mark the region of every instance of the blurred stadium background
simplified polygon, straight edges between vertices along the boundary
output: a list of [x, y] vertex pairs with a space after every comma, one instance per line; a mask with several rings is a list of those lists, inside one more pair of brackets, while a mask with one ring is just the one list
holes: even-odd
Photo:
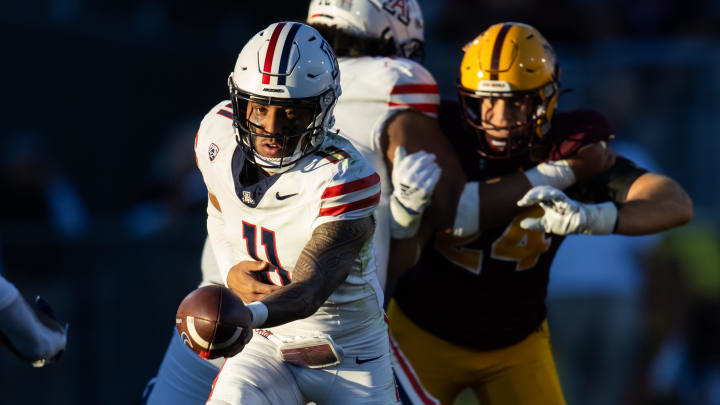
[[[252, 34], [275, 20], [303, 20], [308, 1], [268, 1], [42, 0], [33, 3], [5, 2], [0, 6], [3, 84], [0, 177], [0, 271], [29, 298], [42, 293], [71, 324], [68, 349], [61, 363], [36, 371], [0, 348], [0, 404], [137, 404], [146, 381], [154, 375], [173, 329], [173, 314], [181, 298], [200, 281], [199, 260], [204, 236], [205, 187], [194, 165], [192, 145], [197, 126], [208, 109], [227, 95], [226, 78], [240, 49]], [[616, 363], [626, 404], [720, 404], [720, 244], [718, 237], [720, 190], [720, 3], [716, 0], [548, 0], [420, 0], [426, 20], [427, 67], [436, 75], [444, 97], [453, 97], [462, 45], [493, 23], [511, 19], [536, 26], [556, 48], [563, 71], [563, 87], [574, 89], [561, 97], [560, 109], [587, 107], [603, 110], [615, 127], [618, 139], [630, 141], [662, 171], [678, 180], [694, 199], [696, 216], [690, 225], [626, 252], [634, 287], [619, 279], [605, 291], [621, 290], [626, 300], [619, 313], [638, 312], [627, 328], [638, 337], [625, 355], [630, 361]], [[569, 280], [563, 286], [577, 302], [591, 302], [593, 290]], [[561, 376], [567, 393], [570, 383], [584, 395], [592, 395], [561, 366]], [[581, 360], [592, 379], [596, 360]], [[581, 347], [585, 336], [570, 331], [570, 339]], [[585, 265], [578, 259], [571, 265], [580, 275]]]

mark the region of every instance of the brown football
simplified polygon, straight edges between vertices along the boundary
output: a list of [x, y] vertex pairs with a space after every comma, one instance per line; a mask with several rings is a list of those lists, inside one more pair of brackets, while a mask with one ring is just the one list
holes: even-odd
[[187, 295], [179, 305], [176, 316], [176, 325], [178, 332], [186, 345], [201, 357], [207, 359], [212, 359], [220, 357], [231, 357], [240, 352], [252, 337], [251, 320], [250, 312], [239, 297], [228, 288], [216, 284], [199, 288]]

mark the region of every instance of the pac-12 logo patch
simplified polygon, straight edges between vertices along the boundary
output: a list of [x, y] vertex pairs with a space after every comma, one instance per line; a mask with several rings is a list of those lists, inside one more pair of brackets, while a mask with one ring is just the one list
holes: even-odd
[[212, 143], [211, 143], [208, 150], [208, 155], [211, 162], [216, 158], [218, 154], [220, 149], [219, 148], [216, 144]]

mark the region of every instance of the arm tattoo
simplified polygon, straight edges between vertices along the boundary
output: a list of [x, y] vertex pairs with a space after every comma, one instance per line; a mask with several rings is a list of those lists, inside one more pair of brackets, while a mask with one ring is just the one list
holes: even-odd
[[374, 223], [371, 217], [361, 219], [335, 221], [318, 226], [305, 246], [294, 268], [292, 283], [266, 297], [262, 301], [268, 308], [268, 318], [263, 327], [272, 327], [312, 315], [341, 283], [347, 278], [362, 248], [372, 237], [374, 230]]

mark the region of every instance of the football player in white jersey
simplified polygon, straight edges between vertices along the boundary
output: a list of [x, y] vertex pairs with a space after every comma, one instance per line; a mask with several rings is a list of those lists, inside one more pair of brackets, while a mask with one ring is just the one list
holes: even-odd
[[[446, 197], [442, 200], [433, 198], [431, 209], [438, 228], [443, 229], [452, 226], [457, 198], [464, 185], [464, 176], [435, 120], [439, 99], [437, 85], [431, 74], [412, 58], [423, 57], [423, 20], [421, 10], [415, 0], [389, 1], [370, 0], [361, 2], [323, 1], [312, 0], [309, 8], [308, 23], [320, 29], [322, 34], [331, 37], [333, 48], [340, 49], [344, 56], [339, 59], [343, 92], [336, 107], [336, 125], [371, 164], [380, 176], [382, 191], [378, 207], [374, 214], [376, 224], [374, 237], [376, 253], [375, 258], [380, 285], [384, 288], [389, 254], [391, 229], [400, 237], [418, 223], [417, 219], [427, 204], [442, 167], [443, 173], [438, 182], [436, 195]], [[145, 392], [148, 405], [171, 403], [190, 405], [203, 403], [210, 391], [210, 384], [223, 362], [219, 359], [206, 361], [199, 358], [174, 334], [157, 376]], [[202, 285], [223, 283], [209, 238], [203, 249], [201, 268], [203, 275]], [[392, 200], [391, 172], [398, 182], [407, 184], [406, 194], [415, 197], [413, 202], [398, 192]], [[410, 155], [401, 162], [395, 160], [395, 149], [402, 145]], [[407, 221], [401, 224], [391, 219], [391, 200], [397, 213]], [[422, 164], [426, 169], [420, 178], [413, 177], [413, 167]], [[426, 191], [417, 192], [412, 182], [425, 184]], [[416, 216], [406, 216], [404, 206], [412, 209]], [[431, 155], [423, 154], [420, 150], [427, 150], [437, 156], [435, 164]], [[392, 169], [399, 163], [399, 170]]]
[[208, 404], [303, 404], [307, 401], [326, 404], [398, 403], [398, 397], [391, 368], [387, 327], [382, 309], [383, 295], [377, 279], [372, 238], [374, 227], [372, 216], [380, 197], [380, 180], [370, 164], [355, 149], [349, 141], [330, 131], [334, 121], [333, 110], [341, 91], [338, 65], [332, 50], [316, 30], [301, 23], [274, 23], [254, 36], [241, 51], [230, 79], [231, 102], [223, 101], [207, 114], [201, 125], [195, 145], [198, 164], [209, 192], [208, 231], [222, 277], [227, 285], [249, 304], [255, 335], [242, 352], [227, 360], [215, 381]]
[[[428, 207], [437, 230], [452, 227], [459, 196], [464, 188], [465, 176], [453, 152], [436, 121], [440, 98], [435, 78], [416, 60], [424, 57], [424, 23], [421, 10], [416, 0], [369, 0], [365, 1], [313, 0], [309, 8], [307, 22], [319, 31], [335, 50], [339, 62], [343, 92], [336, 109], [336, 125], [371, 163], [381, 177], [382, 193], [380, 204], [375, 214], [376, 224], [375, 238], [378, 263], [378, 273], [381, 283], [385, 288], [391, 238], [405, 238], [413, 235], [417, 228], [423, 210]], [[391, 178], [407, 187], [393, 189]], [[425, 179], [433, 179], [423, 190], [414, 186], [423, 184]], [[395, 154], [397, 147], [402, 147], [399, 160]], [[422, 175], [418, 177], [418, 167], [424, 168]], [[433, 195], [433, 186], [438, 190]]]
[[[423, 209], [429, 204], [435, 180], [437, 189], [429, 209], [438, 230], [452, 226], [459, 195], [464, 185], [464, 175], [435, 120], [440, 99], [436, 82], [432, 75], [413, 59], [423, 56], [423, 20], [420, 8], [415, 0], [345, 2], [312, 0], [308, 13], [308, 23], [318, 29], [343, 56], [339, 60], [343, 93], [335, 109], [336, 125], [366, 159], [371, 162], [381, 180], [382, 193], [375, 215], [375, 258], [380, 286], [385, 287], [391, 236], [404, 237], [418, 225]], [[147, 403], [151, 405], [171, 403], [192, 405], [202, 403], [210, 391], [209, 384], [222, 364], [220, 360], [203, 361], [186, 347], [177, 336], [173, 336]], [[202, 285], [223, 283], [209, 239], [203, 249], [201, 268], [203, 275]], [[391, 174], [397, 182], [408, 186], [405, 194], [398, 192], [392, 197]], [[395, 149], [401, 145], [410, 155], [401, 161], [395, 159]], [[422, 177], [414, 176], [418, 164], [425, 167]], [[394, 222], [390, 207], [403, 220]], [[412, 184], [423, 184], [425, 189], [421, 191]], [[428, 150], [432, 155], [417, 151]]]
[[36, 300], [35, 309], [31, 308], [12, 283], [0, 275], [0, 344], [4, 344], [19, 358], [30, 363], [35, 367], [42, 367], [58, 359], [65, 349], [67, 338], [67, 325], [63, 326], [54, 317], [47, 302], [39, 296]]

